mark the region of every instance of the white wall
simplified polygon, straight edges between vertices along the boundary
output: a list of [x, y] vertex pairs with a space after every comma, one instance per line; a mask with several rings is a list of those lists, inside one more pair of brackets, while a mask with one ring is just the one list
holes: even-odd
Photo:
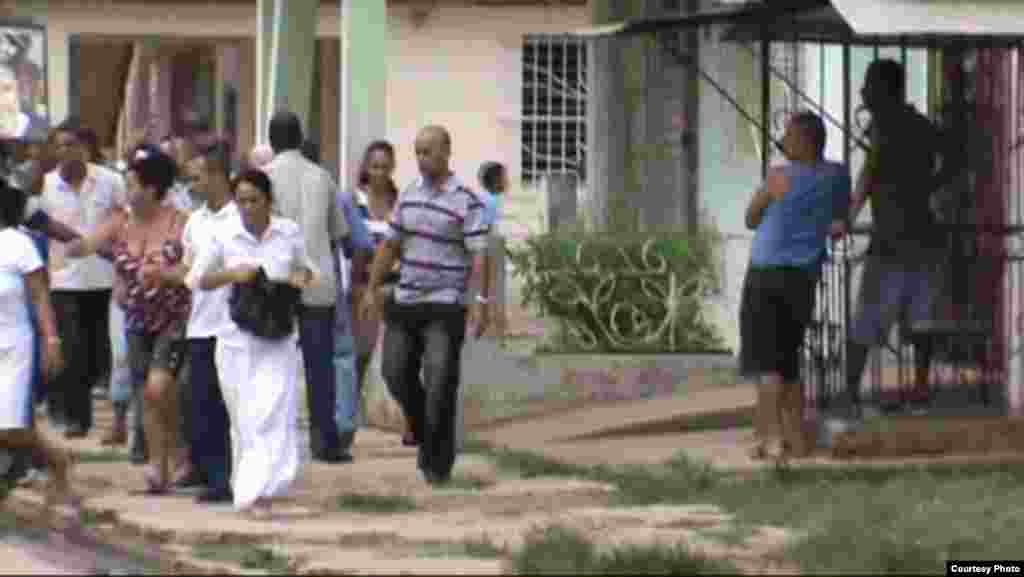
[[[559, 33], [584, 26], [589, 18], [586, 7], [542, 4], [522, 6], [479, 6], [466, 2], [442, 1], [420, 26], [412, 24], [410, 3], [396, 3], [388, 7], [391, 30], [391, 60], [388, 72], [388, 137], [399, 150], [398, 178], [404, 183], [416, 175], [412, 146], [416, 130], [427, 123], [443, 124], [451, 130], [454, 142], [454, 169], [474, 186], [477, 168], [483, 160], [502, 160], [510, 167], [512, 182], [518, 181], [520, 161], [521, 37], [531, 33]], [[216, 38], [256, 37], [256, 4], [197, 3], [173, 7], [135, 2], [118, 2], [116, 9], [100, 9], [95, 2], [69, 0], [53, 4], [45, 11], [49, 46], [48, 70], [52, 118], [59, 122], [68, 112], [68, 37], [75, 34], [130, 36], [145, 35]], [[331, 37], [339, 35], [337, 3], [322, 4], [317, 36]], [[240, 119], [240, 126], [251, 125], [244, 119]]]

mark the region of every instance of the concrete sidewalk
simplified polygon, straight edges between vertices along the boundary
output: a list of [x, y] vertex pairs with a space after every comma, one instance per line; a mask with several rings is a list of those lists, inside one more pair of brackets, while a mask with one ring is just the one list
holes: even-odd
[[[518, 473], [499, 470], [488, 457], [472, 454], [460, 455], [451, 486], [432, 488], [417, 478], [414, 449], [402, 447], [397, 433], [361, 430], [354, 448], [355, 462], [347, 465], [305, 464], [300, 478], [272, 521], [254, 521], [236, 514], [230, 506], [201, 506], [186, 492], [160, 497], [142, 496], [143, 468], [129, 464], [127, 450], [101, 448], [97, 440], [112, 418], [108, 403], [100, 402], [97, 413], [97, 427], [92, 438], [70, 442], [82, 461], [76, 466], [74, 483], [86, 498], [87, 522], [113, 540], [135, 538], [162, 544], [160, 548], [186, 565], [216, 572], [261, 571], [265, 570], [310, 573], [504, 574], [509, 571], [510, 553], [522, 544], [525, 535], [538, 526], [556, 524], [577, 527], [599, 543], [678, 541], [717, 557], [727, 557], [757, 573], [771, 550], [784, 546], [785, 531], [770, 529], [752, 546], [721, 542], [705, 534], [704, 528], [730, 523], [729, 517], [709, 506], [685, 506], [632, 509], [609, 506], [612, 487], [581, 479], [551, 478], [521, 478]], [[557, 456], [566, 449], [557, 443], [544, 444], [583, 429], [553, 427], [553, 422], [540, 422], [534, 428], [552, 427], [549, 432], [532, 438], [540, 452]], [[40, 506], [38, 487], [17, 488], [10, 497], [23, 506]], [[604, 452], [633, 457], [641, 452], [636, 447], [653, 445], [648, 438], [627, 439], [631, 447]], [[596, 451], [575, 449], [577, 459], [601, 462]], [[664, 440], [664, 454], [672, 454], [682, 445], [679, 437]], [[595, 408], [590, 418], [615, 418], [609, 407]], [[493, 555], [480, 555], [479, 543], [487, 543]], [[498, 430], [494, 439], [508, 438]], [[507, 432], [519, 436], [521, 427]], [[573, 418], [585, 422], [585, 414]]]

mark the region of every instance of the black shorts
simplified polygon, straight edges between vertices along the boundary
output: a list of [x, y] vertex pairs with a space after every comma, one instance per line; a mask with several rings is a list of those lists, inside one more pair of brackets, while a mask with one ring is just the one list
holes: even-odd
[[817, 275], [804, 269], [775, 267], [771, 268], [750, 268], [746, 275], [742, 292], [740, 311], [740, 331], [741, 335], [740, 372], [745, 376], [758, 376], [768, 373], [780, 373], [785, 382], [798, 382], [800, 377], [800, 351], [803, 344], [805, 330], [811, 320], [814, 304]]

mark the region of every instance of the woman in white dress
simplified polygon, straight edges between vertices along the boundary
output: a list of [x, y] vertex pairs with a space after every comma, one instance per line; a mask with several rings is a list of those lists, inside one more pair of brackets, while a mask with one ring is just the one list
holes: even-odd
[[[297, 477], [301, 461], [300, 438], [297, 429], [300, 355], [296, 332], [281, 340], [266, 340], [246, 332], [233, 323], [217, 336], [215, 358], [223, 395], [231, 423], [233, 464], [231, 480], [235, 509], [263, 518], [269, 515], [272, 499], [283, 494]], [[197, 257], [186, 280], [188, 286], [211, 291], [229, 284], [243, 284], [253, 280], [261, 267], [270, 280], [289, 283], [300, 289], [316, 283], [320, 275], [308, 255], [300, 228], [294, 221], [271, 215], [273, 200], [271, 183], [263, 171], [249, 169], [234, 181], [235, 201], [241, 217], [217, 232], [212, 241]]]
[[32, 397], [34, 328], [30, 317], [29, 304], [35, 307], [40, 337], [43, 341], [41, 356], [43, 374], [49, 377], [60, 371], [63, 365], [61, 342], [57, 335], [55, 316], [51, 305], [43, 260], [31, 238], [19, 229], [26, 203], [26, 194], [5, 184], [0, 187], [0, 246], [5, 247], [0, 253], [0, 447], [11, 451], [30, 450], [33, 454], [33, 460], [45, 462], [49, 472], [46, 500], [48, 506], [62, 503], [77, 506], [78, 498], [71, 493], [69, 481], [70, 455], [45, 440], [32, 424], [33, 401]]

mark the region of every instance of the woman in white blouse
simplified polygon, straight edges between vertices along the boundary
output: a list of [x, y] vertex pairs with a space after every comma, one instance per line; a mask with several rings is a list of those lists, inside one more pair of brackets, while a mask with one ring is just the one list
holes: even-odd
[[[268, 516], [272, 499], [285, 493], [298, 476], [300, 461], [298, 426], [299, 353], [297, 332], [281, 340], [267, 340], [248, 333], [232, 322], [217, 336], [216, 355], [217, 373], [231, 425], [231, 453], [234, 461], [231, 471], [231, 488], [236, 508], [262, 518]], [[318, 273], [307, 252], [299, 225], [289, 219], [270, 215], [273, 198], [269, 179], [261, 170], [248, 170], [233, 181], [234, 198], [241, 217], [224, 226], [199, 255], [188, 274], [186, 285], [203, 290], [215, 290], [226, 285], [251, 283], [261, 268], [270, 281], [288, 282], [297, 288], [306, 288], [317, 281]]]
[[67, 452], [47, 442], [32, 424], [32, 384], [34, 373], [33, 347], [36, 336], [30, 314], [30, 306], [35, 308], [39, 329], [39, 338], [43, 341], [41, 360], [44, 375], [51, 378], [63, 368], [61, 341], [57, 333], [55, 316], [51, 305], [43, 259], [30, 236], [18, 229], [25, 211], [26, 197], [22, 191], [0, 184], [0, 246], [4, 247], [0, 252], [0, 448], [12, 451], [30, 450], [35, 460], [45, 461], [49, 474], [46, 496], [47, 505], [63, 504], [77, 506], [80, 500], [71, 492], [68, 479], [71, 460]]
[[[216, 343], [216, 363], [224, 400], [230, 415], [233, 459], [232, 486], [235, 509], [263, 518], [269, 516], [272, 499], [283, 494], [297, 477], [300, 465], [300, 442], [297, 428], [300, 355], [295, 332], [282, 340], [266, 340], [246, 332], [232, 322], [218, 335]], [[270, 280], [289, 283], [298, 288], [306, 288], [317, 281], [319, 274], [308, 255], [300, 228], [294, 221], [271, 215], [273, 200], [271, 183], [263, 171], [249, 170], [239, 176], [234, 183], [235, 200], [241, 217], [217, 232], [212, 241], [198, 256], [188, 275], [187, 285], [204, 290], [215, 290], [226, 285], [251, 282], [261, 267]]]

